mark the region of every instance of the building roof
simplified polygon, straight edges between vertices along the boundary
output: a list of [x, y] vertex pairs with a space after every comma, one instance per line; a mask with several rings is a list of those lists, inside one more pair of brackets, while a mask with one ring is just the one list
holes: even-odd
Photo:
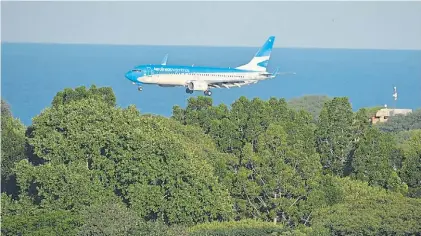
[[402, 115], [406, 115], [412, 112], [412, 109], [394, 109], [384, 108], [377, 111], [376, 116], [377, 117], [392, 116], [402, 114]]

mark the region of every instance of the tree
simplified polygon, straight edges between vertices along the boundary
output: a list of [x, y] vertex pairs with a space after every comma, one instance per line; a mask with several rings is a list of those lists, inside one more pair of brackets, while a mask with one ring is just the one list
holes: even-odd
[[335, 97], [330, 101], [326, 102], [321, 111], [316, 132], [316, 143], [317, 149], [321, 157], [321, 161], [324, 169], [328, 172], [333, 173], [337, 175], [342, 176], [344, 172], [346, 162], [348, 161], [350, 153], [353, 147], [353, 142], [352, 127], [354, 119], [354, 115], [350, 104], [347, 98], [344, 97], [340, 98]]
[[264, 222], [256, 220], [247, 219], [247, 220], [234, 221], [226, 222], [215, 222], [209, 223], [199, 224], [188, 229], [188, 231], [190, 236], [211, 235], [230, 236], [239, 235], [247, 236], [258, 235], [281, 235], [279, 234], [288, 230], [281, 225], [275, 225], [269, 222]]
[[119, 202], [108, 202], [103, 205], [93, 205], [86, 209], [81, 212], [84, 218], [84, 222], [80, 229], [78, 233], [79, 236], [99, 235], [109, 236], [116, 235], [114, 236], [137, 235], [137, 231], [139, 231], [140, 227], [143, 222], [137, 217], [135, 212], [129, 209], [123, 204]]
[[347, 178], [334, 178], [334, 180], [341, 189], [343, 197], [341, 201], [328, 207], [321, 207], [316, 210], [313, 215], [314, 217], [311, 226], [312, 228], [321, 227], [329, 229], [331, 235], [415, 235], [421, 231], [421, 216], [418, 211], [421, 207], [421, 201], [418, 199], [412, 199], [406, 198], [400, 194], [391, 192], [379, 187], [371, 187], [365, 182], [355, 180], [353, 181]]
[[20, 189], [20, 198], [27, 197], [31, 200], [32, 204], [41, 208], [45, 208], [55, 210], [69, 210], [77, 212], [88, 206], [95, 204], [102, 204], [108, 201], [115, 201], [118, 199], [114, 194], [112, 190], [104, 188], [100, 181], [95, 178], [95, 172], [87, 168], [83, 163], [59, 164], [55, 164], [49, 163], [36, 166], [31, 165], [27, 160], [22, 160], [16, 166], [17, 181]]
[[407, 187], [398, 176], [392, 165], [394, 159], [396, 159], [393, 155], [397, 153], [395, 151], [397, 148], [392, 136], [389, 134], [381, 133], [377, 128], [371, 127], [365, 132], [363, 137], [359, 142], [355, 151], [352, 162], [352, 175], [354, 178], [368, 182], [372, 186], [380, 186], [395, 191], [405, 193]]
[[62, 105], [70, 102], [79, 100], [87, 98], [91, 98], [95, 97], [113, 107], [116, 106], [116, 98], [111, 88], [109, 87], [104, 87], [98, 88], [94, 85], [93, 85], [87, 90], [85, 86], [81, 86], [74, 89], [66, 88], [64, 90], [57, 93], [52, 102], [52, 106]]
[[[407, 183], [410, 197], [419, 197], [421, 137], [417, 131], [407, 132], [400, 143], [396, 143], [392, 134], [380, 131], [369, 123], [370, 111], [364, 108], [354, 113], [347, 98], [335, 98], [327, 100], [316, 123], [311, 114], [304, 109], [291, 108], [285, 100], [272, 97], [268, 100], [240, 98], [232, 103], [230, 110], [226, 104], [214, 105], [209, 97], [190, 98], [185, 109], [174, 105], [172, 119], [154, 115], [142, 115], [134, 105], [122, 108], [116, 106], [112, 89], [92, 87], [88, 89], [81, 87], [58, 92], [51, 105], [35, 118], [23, 137], [27, 146], [25, 159], [14, 161], [12, 170], [19, 188], [15, 196], [2, 193], [2, 233], [6, 235], [28, 234], [43, 235], [197, 235], [256, 235], [274, 233], [285, 235], [400, 235], [421, 233], [420, 199], [405, 197]], [[16, 129], [21, 136], [25, 129]]]
[[[289, 148], [287, 141], [287, 134], [281, 125], [270, 125], [267, 131], [259, 137], [257, 150], [258, 158], [251, 162], [254, 178], [261, 187], [261, 191], [260, 195], [262, 199], [267, 200], [261, 202], [262, 206], [260, 206], [263, 211], [267, 211], [267, 215], [277, 222], [278, 217], [284, 222], [290, 225], [294, 225], [298, 224], [295, 214], [297, 210], [298, 201], [306, 195], [305, 184], [297, 169], [294, 169], [294, 159], [298, 156], [292, 155], [294, 151]], [[297, 166], [303, 167], [301, 164]]]
[[408, 184], [409, 189], [408, 196], [414, 197], [421, 198], [421, 130], [417, 130], [417, 132], [413, 132], [409, 140], [402, 144], [402, 149], [403, 147], [405, 159], [404, 160], [402, 169], [400, 171], [400, 175], [404, 182]]
[[[236, 160], [231, 158], [226, 163], [224, 183], [228, 187], [233, 198], [236, 215], [236, 219], [257, 218], [273, 221], [280, 221], [292, 225], [297, 225], [301, 220], [300, 216], [307, 214], [299, 211], [299, 204], [304, 201], [310, 189], [306, 187], [319, 172], [320, 160], [315, 148], [314, 127], [310, 114], [305, 111], [297, 111], [290, 109], [284, 99], [271, 98], [267, 101], [257, 99], [249, 100], [245, 97], [241, 97], [232, 104], [232, 110], [213, 106], [209, 103], [205, 106], [201, 106], [200, 112], [209, 115], [195, 115], [194, 122], [184, 122], [185, 125], [194, 124], [200, 126], [204, 132], [211, 135], [221, 151], [235, 154]], [[200, 113], [183, 111], [178, 106], [173, 113], [180, 117]], [[193, 104], [186, 107], [197, 107], [196, 100], [190, 100]], [[221, 115], [213, 116], [215, 109], [223, 111], [215, 113]], [[210, 121], [207, 117], [213, 117]]]
[[79, 228], [82, 223], [82, 220], [77, 213], [72, 212], [68, 210], [55, 210], [48, 208], [45, 209], [34, 206], [27, 197], [23, 196], [18, 200], [13, 199], [4, 193], [2, 193], [2, 225], [1, 229], [2, 235], [37, 235], [41, 236], [48, 235], [76, 235]]
[[293, 98], [288, 101], [288, 106], [296, 110], [304, 110], [310, 113], [315, 121], [317, 121], [324, 104], [327, 102], [331, 100], [331, 98], [325, 95], [307, 95], [296, 98]]
[[398, 145], [401, 145], [405, 143], [414, 135], [415, 135], [421, 131], [421, 129], [415, 129], [406, 131], [401, 131], [394, 133], [392, 133], [395, 138], [396, 141]]
[[11, 116], [10, 108], [6, 102], [2, 100], [1, 123], [1, 184], [2, 186], [1, 191], [6, 192], [10, 194], [16, 195], [15, 174], [13, 170], [14, 164], [19, 161], [26, 158], [25, 149], [26, 140], [25, 139], [25, 126], [17, 119]]
[[8, 117], [12, 116], [11, 109], [10, 111], [10, 106], [6, 101], [1, 98], [1, 116], [3, 117], [8, 116]]
[[[192, 138], [187, 133], [191, 132], [198, 133], [190, 128], [184, 127], [176, 121], [154, 116], [141, 116], [136, 108], [132, 106], [126, 109], [111, 107], [106, 98], [94, 95], [57, 104], [47, 109], [40, 115], [34, 118], [31, 130], [28, 134], [28, 141], [37, 157], [57, 169], [61, 166], [84, 166], [90, 175], [91, 180], [85, 182], [102, 186], [107, 190], [114, 192], [120, 197], [144, 220], [160, 220], [168, 224], [181, 223], [190, 224], [230, 218], [231, 200], [227, 190], [218, 182], [223, 172], [215, 169], [222, 161], [224, 156], [219, 154], [210, 139], [202, 134]], [[81, 171], [70, 171], [66, 175], [72, 176]], [[41, 176], [48, 175], [42, 171]], [[207, 145], [201, 145], [199, 140]]]

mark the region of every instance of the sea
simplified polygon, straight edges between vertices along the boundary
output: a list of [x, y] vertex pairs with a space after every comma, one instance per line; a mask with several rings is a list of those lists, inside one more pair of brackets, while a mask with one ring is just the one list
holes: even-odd
[[[136, 86], [124, 77], [125, 73], [136, 65], [147, 64], [160, 64], [164, 56], [168, 54], [168, 65], [182, 65], [228, 67], [234, 67], [247, 63], [254, 55], [258, 49], [253, 47], [213, 47], [191, 46], [159, 46], [107, 45], [16, 43], [1, 43], [1, 97], [10, 104], [13, 115], [21, 120], [26, 125], [30, 125], [33, 117], [39, 115], [46, 107], [50, 106], [54, 96], [63, 89], [84, 86], [111, 87], [116, 95], [118, 106], [123, 107], [133, 104], [144, 114], [155, 114], [170, 117], [174, 105], [185, 107], [189, 97], [203, 96], [203, 92], [198, 91], [192, 94], [185, 93], [185, 87], [161, 87], [154, 85], [144, 85], [142, 93], [138, 91]], [[239, 88], [221, 89], [213, 89], [212, 99], [215, 105], [222, 103], [229, 105], [242, 96], [266, 100], [272, 97], [290, 99], [306, 95], [326, 95], [332, 97], [348, 97], [354, 110], [364, 107], [381, 106], [415, 109], [421, 108], [421, 50], [383, 50], [347, 49], [287, 48], [274, 48], [268, 67], [269, 73], [279, 67], [281, 72], [295, 72], [295, 75], [282, 75], [275, 78]], [[397, 86], [398, 99], [394, 101], [392, 89]]]

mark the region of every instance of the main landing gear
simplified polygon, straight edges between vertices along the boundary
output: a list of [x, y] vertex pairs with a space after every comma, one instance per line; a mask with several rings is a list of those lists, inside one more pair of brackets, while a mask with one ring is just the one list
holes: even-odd
[[138, 86], [138, 90], [140, 93], [143, 89], [142, 86]]
[[[209, 90], [205, 90], [204, 93], [205, 96], [211, 96], [212, 94], [213, 93]], [[195, 91], [188, 89], [190, 88], [186, 88], [186, 93], [191, 94]]]
[[186, 93], [191, 94], [193, 93], [193, 90], [191, 90], [188, 88], [186, 88]]

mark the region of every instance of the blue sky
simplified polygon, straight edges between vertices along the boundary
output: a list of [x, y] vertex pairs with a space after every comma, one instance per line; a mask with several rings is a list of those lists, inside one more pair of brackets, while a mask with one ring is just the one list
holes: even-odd
[[281, 2], [206, 2], [202, 1], [196, 2], [111, 2], [107, 1], [87, 2], [1, 2], [1, 9], [2, 42], [37, 42], [115, 44], [170, 45], [244, 46], [259, 47], [270, 34], [277, 37], [275, 47], [359, 48], [388, 49], [421, 49], [421, 2], [362, 2], [358, 1], [304, 2], [297, 1]]

